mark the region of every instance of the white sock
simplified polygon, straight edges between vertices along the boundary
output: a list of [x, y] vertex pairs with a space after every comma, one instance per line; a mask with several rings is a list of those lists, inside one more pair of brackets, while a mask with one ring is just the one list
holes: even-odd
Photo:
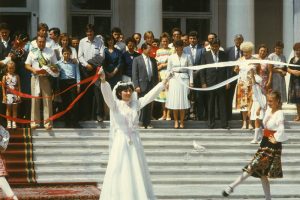
[[265, 197], [266, 200], [271, 200], [270, 184], [268, 178], [266, 176], [262, 176], [261, 179], [262, 186], [264, 191]]
[[[12, 190], [5, 177], [0, 177], [0, 186], [3, 192], [6, 197], [10, 197], [14, 196], [14, 194]], [[14, 197], [14, 200], [17, 200], [17, 197]]]
[[233, 189], [241, 183], [251, 175], [247, 172], [243, 172], [242, 175], [237, 178], [234, 182], [229, 185], [232, 189]]

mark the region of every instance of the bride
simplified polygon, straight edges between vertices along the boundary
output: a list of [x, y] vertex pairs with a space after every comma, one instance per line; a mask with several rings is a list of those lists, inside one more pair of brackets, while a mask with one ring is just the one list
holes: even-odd
[[101, 200], [156, 200], [153, 190], [149, 172], [141, 140], [138, 131], [138, 119], [139, 112], [142, 108], [155, 99], [164, 88], [168, 81], [170, 76], [165, 80], [156, 85], [149, 93], [142, 98], [138, 99], [132, 82], [118, 82], [112, 92], [109, 83], [105, 81], [105, 75], [103, 70], [100, 75], [101, 85], [101, 89], [104, 99], [110, 110], [110, 147], [109, 158], [100, 197]]

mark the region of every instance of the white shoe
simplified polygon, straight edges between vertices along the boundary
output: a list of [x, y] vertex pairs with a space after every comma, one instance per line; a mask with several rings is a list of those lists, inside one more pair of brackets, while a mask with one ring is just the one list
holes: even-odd
[[247, 129], [247, 124], [245, 120], [243, 123], [243, 125], [241, 129]]
[[10, 129], [11, 129], [11, 121], [7, 121], [7, 128]]
[[249, 143], [252, 144], [258, 144], [260, 142], [254, 139]]
[[253, 130], [253, 127], [251, 123], [250, 122], [248, 128], [251, 130]]
[[12, 123], [12, 128], [17, 128], [16, 123], [14, 120]]

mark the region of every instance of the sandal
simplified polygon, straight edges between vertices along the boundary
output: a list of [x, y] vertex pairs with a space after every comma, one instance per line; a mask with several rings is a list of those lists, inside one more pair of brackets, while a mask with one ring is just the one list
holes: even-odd
[[300, 117], [298, 116], [294, 118], [294, 121], [300, 121]]
[[175, 121], [174, 128], [177, 129], [179, 128], [178, 123], [178, 121]]

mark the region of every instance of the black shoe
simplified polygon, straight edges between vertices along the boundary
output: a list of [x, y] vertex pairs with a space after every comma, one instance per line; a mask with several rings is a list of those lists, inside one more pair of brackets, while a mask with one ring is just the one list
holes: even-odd
[[229, 186], [224, 190], [223, 189], [222, 196], [227, 197], [232, 193], [233, 193], [233, 188]]
[[97, 115], [97, 117], [96, 117], [98, 122], [103, 122], [103, 118], [101, 116]]
[[75, 128], [79, 128], [77, 129], [83, 128], [79, 123], [75, 123], [75, 125], [74, 123], [72, 127]]
[[222, 129], [225, 129], [230, 130], [230, 126], [222, 126]]

